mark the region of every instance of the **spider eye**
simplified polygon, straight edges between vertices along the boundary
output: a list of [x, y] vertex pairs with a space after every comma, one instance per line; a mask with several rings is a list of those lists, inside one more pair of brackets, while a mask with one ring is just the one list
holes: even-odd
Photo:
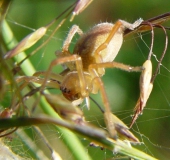
[[72, 101], [76, 100], [80, 98], [80, 95], [78, 93], [70, 92], [72, 91], [65, 87], [60, 87], [60, 89], [62, 92], [65, 98], [71, 101]]
[[70, 92], [70, 90], [65, 87], [60, 87], [60, 90], [64, 93], [62, 94], [66, 93], [64, 94], [69, 94]]

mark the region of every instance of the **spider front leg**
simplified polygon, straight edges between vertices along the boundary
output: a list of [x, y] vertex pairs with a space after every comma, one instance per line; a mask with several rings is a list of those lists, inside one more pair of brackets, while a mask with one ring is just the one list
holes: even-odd
[[[68, 63], [73, 62], [75, 63], [75, 67], [76, 66], [74, 71], [69, 71], [64, 75], [63, 82], [62, 81], [60, 85], [61, 87], [59, 88], [65, 88], [61, 90], [64, 92], [62, 93], [69, 91], [67, 99], [72, 100], [74, 100], [74, 96], [78, 94], [79, 94], [78, 98], [84, 98], [88, 96], [87, 83], [86, 83], [82, 65], [82, 61], [80, 56], [76, 55], [70, 55], [72, 56], [63, 57], [53, 60], [50, 65], [46, 73], [44, 80], [44, 82], [41, 87], [41, 91], [43, 91], [44, 87], [45, 87], [49, 76], [51, 72], [53, 67], [56, 65]], [[70, 95], [70, 99], [69, 97]]]

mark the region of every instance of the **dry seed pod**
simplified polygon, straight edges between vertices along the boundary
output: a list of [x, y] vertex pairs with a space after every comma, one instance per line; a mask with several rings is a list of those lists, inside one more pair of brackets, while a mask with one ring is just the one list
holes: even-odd
[[145, 106], [150, 94], [152, 90], [152, 86], [154, 86], [149, 82], [151, 82], [152, 72], [152, 64], [150, 60], [146, 60], [144, 64], [143, 65], [144, 69], [145, 68], [140, 77], [140, 99], [141, 103], [140, 101], [141, 105], [140, 103], [141, 106]]
[[152, 82], [151, 84], [152, 72], [152, 64], [150, 60], [146, 60], [144, 64], [143, 65], [144, 69], [145, 68], [142, 72], [140, 78], [140, 96], [136, 104], [135, 109], [135, 113], [132, 119], [132, 121], [130, 127], [130, 129], [138, 117], [138, 115], [142, 113], [143, 110], [146, 105], [146, 103], [151, 93], [153, 86]]
[[72, 21], [76, 15], [77, 15], [83, 11], [93, 0], [79, 0], [77, 3], [75, 8], [74, 9], [73, 13], [71, 14], [73, 14], [71, 18], [70, 17], [70, 21]]
[[38, 29], [34, 32], [25, 37], [19, 44], [18, 42], [18, 45], [11, 50], [7, 52], [5, 56], [3, 57], [6, 59], [11, 58], [18, 54], [22, 52], [33, 45], [41, 38], [43, 37], [41, 36], [44, 36], [47, 30], [47, 28], [46, 27], [42, 27]]

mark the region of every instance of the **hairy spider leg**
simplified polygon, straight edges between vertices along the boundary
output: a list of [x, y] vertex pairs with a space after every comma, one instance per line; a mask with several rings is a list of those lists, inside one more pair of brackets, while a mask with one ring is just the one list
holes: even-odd
[[68, 34], [66, 40], [65, 40], [63, 45], [62, 52], [68, 52], [69, 47], [72, 40], [75, 34], [77, 33], [81, 36], [83, 33], [83, 32], [77, 25], [73, 25]]

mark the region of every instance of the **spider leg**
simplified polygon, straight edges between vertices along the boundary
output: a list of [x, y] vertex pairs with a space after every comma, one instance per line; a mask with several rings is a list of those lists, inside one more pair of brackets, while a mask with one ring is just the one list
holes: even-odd
[[114, 62], [97, 63], [93, 64], [92, 63], [89, 67], [90, 71], [91, 69], [104, 68], [117, 68], [125, 71], [132, 72], [140, 72], [144, 70], [145, 68], [142, 66], [134, 66], [136, 67], [128, 65], [122, 63], [116, 62], [112, 61]]
[[[72, 40], [75, 34], [77, 33], [81, 36], [83, 33], [83, 32], [77, 25], [73, 25], [68, 34], [67, 37], [64, 42], [62, 49], [62, 51], [59, 51], [61, 50], [55, 52], [55, 53], [58, 58], [70, 56], [72, 55], [69, 51], [69, 47]], [[64, 65], [71, 70], [74, 70], [75, 68], [75, 67], [74, 63], [68, 63], [70, 62], [64, 64]]]
[[[41, 91], [43, 91], [44, 87], [45, 87], [50, 74], [51, 74], [52, 69], [55, 65], [64, 64], [68, 62], [75, 62], [76, 68], [75, 67], [76, 71], [76, 72], [78, 75], [79, 80], [80, 84], [81, 92], [82, 97], [86, 97], [88, 96], [88, 92], [86, 88], [86, 84], [84, 75], [83, 71], [83, 67], [81, 57], [75, 54], [74, 55], [58, 58], [52, 61], [47, 71], [45, 76], [44, 81], [41, 87]], [[70, 76], [72, 76], [71, 74]]]
[[75, 34], [77, 33], [81, 36], [83, 33], [83, 31], [78, 27], [80, 26], [74, 25], [73, 25], [69, 32], [67, 37], [65, 41], [64, 42], [62, 50], [62, 52], [67, 52], [69, 48], [71, 42]]
[[131, 67], [127, 65], [122, 64], [115, 62], [106, 62], [108, 63], [92, 64], [89, 67], [89, 72], [93, 75], [94, 79], [94, 80], [97, 84], [99, 88], [103, 102], [105, 108], [104, 117], [106, 126], [109, 133], [112, 138], [116, 139], [117, 137], [117, 133], [119, 133], [121, 137], [126, 137], [124, 138], [134, 142], [138, 142], [138, 139], [129, 131], [127, 126], [118, 118], [114, 115], [112, 114], [108, 98], [106, 92], [104, 88], [104, 85], [101, 79], [98, 75], [96, 71], [97, 68], [113, 68], [113, 67], [122, 69], [128, 71], [139, 71], [143, 70], [143, 67]]
[[[101, 51], [106, 48], [109, 43], [113, 37], [116, 33], [122, 34], [122, 37], [125, 30], [126, 29], [134, 30], [137, 27], [141, 24], [143, 20], [141, 19], [140, 19], [136, 21], [132, 24], [122, 20], [118, 20], [114, 25], [109, 35], [105, 41], [105, 42], [102, 43], [96, 50], [94, 54], [96, 58], [100, 59], [100, 61], [102, 60], [100, 56], [100, 51]], [[121, 44], [123, 43], [121, 42], [120, 42]]]

